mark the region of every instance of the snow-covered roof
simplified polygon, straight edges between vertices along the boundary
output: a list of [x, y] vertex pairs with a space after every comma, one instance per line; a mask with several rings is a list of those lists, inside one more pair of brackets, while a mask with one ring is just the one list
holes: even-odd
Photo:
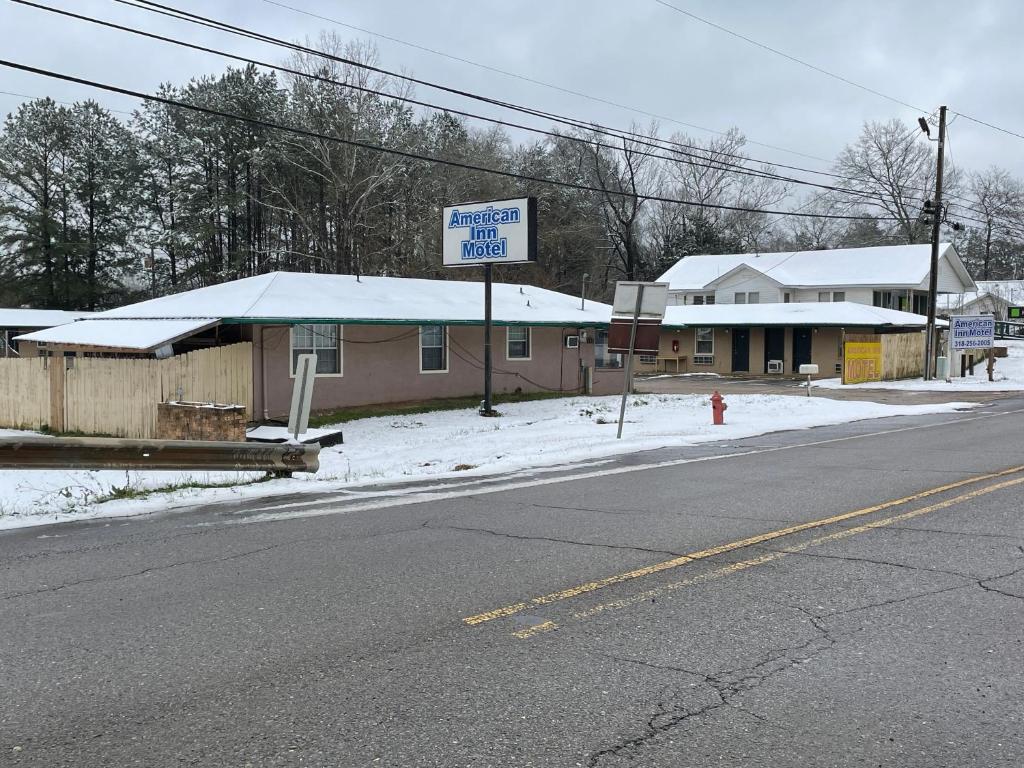
[[86, 312], [37, 309], [11, 308], [0, 308], [0, 328], [26, 329], [31, 328], [47, 328], [75, 321], [80, 318], [87, 317], [94, 313]]
[[[78, 323], [24, 335], [18, 339], [68, 345], [83, 345], [127, 349], [152, 349], [219, 322], [237, 323], [442, 324], [483, 324], [484, 315], [484, 283], [403, 278], [275, 272], [167, 296], [103, 312]], [[495, 282], [492, 293], [492, 315], [495, 325], [603, 326], [610, 322], [611, 306], [587, 299], [583, 310], [579, 298], [546, 289]]]
[[[111, 310], [100, 314], [101, 318], [202, 318], [215, 317], [228, 322], [322, 322], [343, 323], [482, 324], [484, 312], [484, 286], [482, 282], [469, 282], [387, 277], [275, 272], [188, 291]], [[611, 312], [610, 305], [587, 300], [585, 309], [580, 309], [580, 298], [536, 287], [496, 282], [493, 286], [493, 320], [496, 324], [569, 325], [608, 324]]]
[[[796, 326], [877, 327], [884, 326], [913, 328], [926, 326], [927, 318], [921, 315], [851, 302], [802, 302], [796, 303], [740, 304], [668, 306], [662, 325], [666, 327], [758, 326]], [[936, 321], [944, 326], [944, 321]]]
[[217, 324], [220, 320], [215, 318], [167, 319], [148, 319], [142, 320], [95, 318], [87, 319], [18, 336], [17, 340], [58, 344], [62, 346], [94, 347], [144, 352], [151, 351]]
[[[783, 285], [797, 288], [873, 286], [914, 288], [920, 285], [927, 276], [930, 266], [930, 245], [922, 244], [754, 254], [696, 255], [683, 258], [657, 279], [662, 282], [669, 282], [671, 290], [700, 290], [739, 267], [749, 266]], [[950, 265], [965, 288], [973, 288], [974, 284], [951, 243], [940, 244], [939, 257]]]
[[937, 304], [938, 309], [951, 310], [955, 311], [968, 306], [986, 295], [995, 297], [1009, 305], [1024, 305], [1024, 280], [1001, 280], [997, 281], [976, 281], [977, 291], [967, 291], [962, 294], [948, 294], [939, 297]]

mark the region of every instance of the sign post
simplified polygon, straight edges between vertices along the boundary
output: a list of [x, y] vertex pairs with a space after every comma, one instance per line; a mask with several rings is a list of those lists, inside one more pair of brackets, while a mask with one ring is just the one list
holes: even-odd
[[317, 363], [317, 354], [300, 354], [297, 358], [288, 425], [288, 432], [293, 435], [295, 441], [299, 442], [300, 435], [304, 434], [308, 428], [312, 396]]
[[[633, 359], [634, 352], [657, 354], [660, 343], [660, 325], [665, 312], [669, 287], [667, 283], [621, 282], [616, 284], [608, 346], [609, 352], [625, 352], [627, 356], [624, 374], [624, 384], [617, 430], [617, 439], [621, 439], [627, 398], [631, 387]], [[623, 345], [625, 328], [628, 328], [628, 343]]]
[[537, 207], [535, 197], [458, 204], [443, 208], [442, 256], [445, 267], [484, 266], [484, 400], [480, 411], [483, 416], [493, 416], [492, 400], [492, 266], [496, 263], [528, 263], [537, 261]]

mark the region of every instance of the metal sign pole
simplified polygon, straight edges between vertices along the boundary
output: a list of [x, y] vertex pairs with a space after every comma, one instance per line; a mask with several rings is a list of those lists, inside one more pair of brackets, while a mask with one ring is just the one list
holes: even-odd
[[492, 345], [491, 341], [492, 325], [492, 264], [487, 262], [484, 266], [485, 274], [484, 360], [484, 402], [482, 410], [482, 414], [486, 416], [492, 415]]
[[633, 357], [639, 319], [641, 310], [644, 291], [644, 285], [640, 284], [637, 287], [637, 296], [631, 329], [625, 373], [625, 379], [621, 401], [617, 432], [617, 439], [621, 439], [627, 398], [630, 389], [631, 381]]

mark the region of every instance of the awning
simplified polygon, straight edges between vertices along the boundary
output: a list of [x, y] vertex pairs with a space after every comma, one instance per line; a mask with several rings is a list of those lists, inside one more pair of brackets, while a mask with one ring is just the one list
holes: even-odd
[[63, 347], [87, 347], [101, 350], [143, 352], [149, 352], [219, 324], [219, 318], [189, 318], [185, 319], [87, 319], [18, 336], [16, 340], [34, 342]]

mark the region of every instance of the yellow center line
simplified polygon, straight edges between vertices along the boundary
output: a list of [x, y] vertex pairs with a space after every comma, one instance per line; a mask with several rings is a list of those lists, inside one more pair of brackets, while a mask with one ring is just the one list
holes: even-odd
[[928, 514], [998, 490], [1024, 483], [1024, 478], [1017, 478], [980, 489], [928, 506], [819, 537], [750, 559], [730, 564], [703, 574], [648, 590], [623, 599], [607, 602], [572, 614], [574, 619], [583, 620], [610, 610], [615, 610], [651, 600], [667, 592], [710, 581], [757, 566], [769, 563], [811, 548]]
[[626, 572], [606, 577], [464, 618], [463, 623], [473, 626], [516, 614], [524, 610], [565, 600], [628, 581], [658, 573], [688, 564], [804, 531], [834, 524], [871, 514], [968, 485], [1017, 473], [1024, 471], [1024, 465], [953, 482], [901, 498], [856, 510], [768, 532], [725, 544], [715, 546]]

